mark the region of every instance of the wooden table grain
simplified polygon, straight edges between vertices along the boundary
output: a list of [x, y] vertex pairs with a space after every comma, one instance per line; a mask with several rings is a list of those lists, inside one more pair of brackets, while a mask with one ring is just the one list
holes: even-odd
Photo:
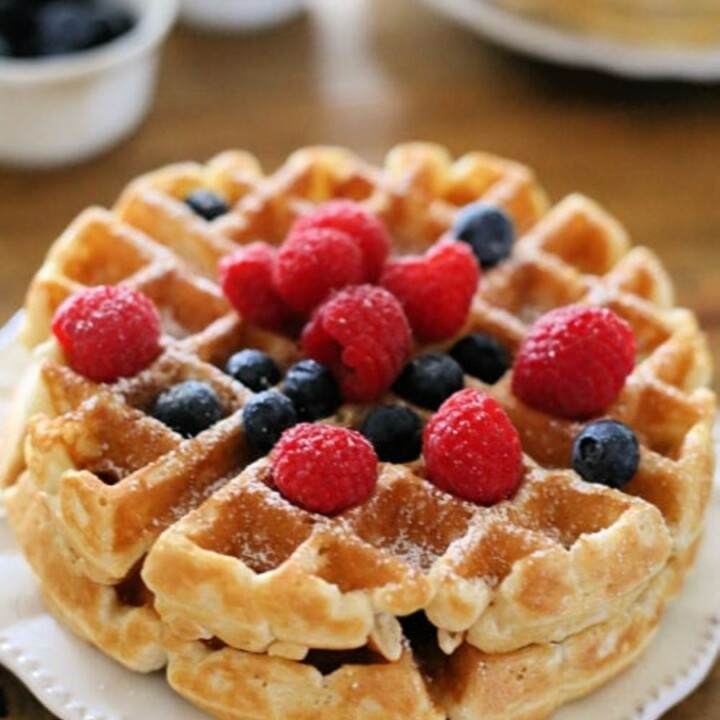
[[[440, 142], [457, 154], [479, 148], [521, 160], [533, 166], [553, 199], [578, 190], [596, 199], [625, 223], [635, 242], [649, 245], [659, 254], [675, 279], [678, 301], [696, 310], [707, 333], [716, 360], [720, 353], [720, 87], [658, 83], [642, 84], [537, 64], [492, 47], [462, 29], [446, 23], [412, 0], [314, 0], [306, 17], [262, 35], [218, 37], [177, 30], [168, 43], [154, 109], [139, 131], [115, 150], [79, 167], [43, 173], [0, 170], [0, 323], [21, 305], [25, 288], [50, 243], [80, 210], [90, 204], [110, 205], [128, 179], [151, 168], [182, 159], [204, 159], [229, 146], [251, 149], [269, 170], [298, 146], [320, 143], [342, 144], [377, 162], [392, 145], [411, 138]], [[716, 667], [699, 690], [667, 715], [667, 720], [714, 720], [720, 706], [720, 665]], [[48, 717], [8, 675], [0, 671], [0, 717], [44, 719]]]

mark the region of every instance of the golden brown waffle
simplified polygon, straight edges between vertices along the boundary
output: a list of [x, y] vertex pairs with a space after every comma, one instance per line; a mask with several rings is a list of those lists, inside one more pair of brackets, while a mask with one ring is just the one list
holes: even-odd
[[493, 3], [534, 20], [584, 34], [604, 37], [654, 47], [692, 46], [709, 47], [720, 40], [720, 9], [714, 0], [599, 0], [588, 0], [582, 3], [575, 0], [492, 0]]
[[[74, 557], [57, 532], [46, 498], [38, 491], [29, 474], [24, 474], [9, 495], [8, 509], [20, 543], [35, 571], [44, 578], [42, 588], [47, 606], [76, 632], [133, 668], [146, 671], [162, 665], [168, 657], [168, 680], [176, 690], [215, 717], [230, 719], [316, 717], [440, 720], [446, 718], [485, 717], [495, 720], [510, 717], [545, 718], [558, 704], [591, 691], [631, 663], [652, 638], [667, 598], [673, 591], [693, 554], [687, 553], [663, 569], [631, 609], [610, 621], [596, 625], [559, 643], [532, 646], [507, 654], [485, 654], [464, 643], [449, 659], [437, 646], [428, 624], [414, 616], [406, 626], [414, 641], [414, 654], [406, 647], [399, 661], [390, 663], [368, 649], [338, 653], [317, 651], [301, 663], [270, 655], [243, 652], [215, 643], [184, 641], [165, 634], [160, 648], [160, 619], [149, 607], [150, 598], [139, 590], [134, 578], [118, 587], [100, 585], [88, 580], [75, 566]], [[217, 677], [233, 679], [218, 684]]]
[[[54, 245], [28, 293], [24, 336], [31, 346], [46, 341], [53, 312], [64, 298], [85, 286], [121, 282], [141, 290], [157, 304], [163, 320], [165, 352], [148, 370], [110, 386], [97, 386], [70, 371], [53, 341], [40, 345], [5, 438], [2, 472], [10, 520], [43, 588], [49, 607], [80, 635], [132, 668], [151, 671], [170, 657], [169, 680], [177, 690], [219, 718], [298, 718], [541, 718], [569, 698], [588, 691], [630, 663], [650, 638], [670, 594], [676, 589], [698, 540], [711, 484], [714, 397], [706, 388], [711, 366], [705, 342], [691, 313], [674, 307], [670, 280], [650, 250], [631, 248], [620, 225], [588, 199], [573, 195], [551, 209], [526, 167], [476, 153], [453, 162], [440, 147], [416, 144], [395, 148], [382, 168], [371, 167], [344, 150], [314, 147], [294, 154], [278, 171], [265, 177], [251, 155], [227, 152], [204, 166], [185, 163], [135, 180], [113, 211], [87, 210]], [[423, 462], [382, 466], [377, 491], [367, 503], [331, 519], [300, 511], [279, 496], [269, 479], [268, 461], [244, 445], [240, 412], [253, 393], [217, 369], [242, 346], [265, 349], [285, 368], [301, 356], [293, 341], [247, 325], [230, 311], [214, 281], [217, 260], [240, 244], [260, 239], [279, 244], [294, 218], [316, 204], [339, 196], [360, 201], [385, 220], [399, 252], [423, 250], [448, 228], [458, 208], [479, 198], [505, 206], [520, 233], [512, 258], [485, 274], [463, 331], [487, 330], [514, 351], [536, 316], [569, 302], [608, 306], [632, 324], [640, 351], [639, 362], [608, 415], [631, 424], [642, 443], [640, 470], [624, 493], [585, 483], [568, 469], [571, 442], [581, 425], [529, 409], [512, 396], [509, 375], [493, 386], [466, 379], [499, 399], [519, 429], [526, 455], [522, 486], [512, 499], [487, 509], [445, 495], [425, 481]], [[195, 439], [184, 440], [144, 412], [163, 388], [186, 379], [202, 379], [214, 386], [228, 414]], [[181, 200], [200, 186], [220, 192], [234, 205], [230, 213], [210, 223], [195, 216]], [[328, 422], [356, 427], [370, 406], [344, 405]]]

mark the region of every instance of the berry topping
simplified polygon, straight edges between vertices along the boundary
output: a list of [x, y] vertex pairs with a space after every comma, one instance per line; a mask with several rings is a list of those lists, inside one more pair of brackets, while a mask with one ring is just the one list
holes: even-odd
[[460, 339], [454, 344], [449, 353], [461, 366], [464, 372], [488, 384], [494, 384], [502, 377], [512, 364], [511, 358], [507, 350], [497, 339], [492, 336], [481, 333], [475, 333]]
[[274, 482], [279, 491], [291, 502], [309, 511], [330, 515], [361, 503], [371, 495], [377, 482], [377, 457], [371, 444], [358, 432], [344, 428], [318, 424], [302, 423], [284, 433], [274, 450], [272, 460], [272, 473]]
[[522, 343], [514, 364], [512, 388], [516, 396], [528, 405], [550, 414], [573, 419], [582, 419], [601, 413], [617, 398], [634, 365], [635, 353], [635, 339], [630, 325], [608, 309], [586, 306], [568, 306], [546, 313], [532, 327]]
[[390, 387], [409, 358], [412, 347], [412, 337], [406, 317], [398, 300], [388, 291], [376, 286], [363, 285], [345, 289], [319, 307], [303, 331], [302, 345], [307, 355], [330, 368], [337, 380], [343, 397], [348, 401], [365, 402], [378, 398]]
[[430, 353], [418, 357], [406, 366], [393, 386], [394, 392], [405, 399], [421, 407], [436, 410], [446, 399], [464, 387], [464, 375], [461, 366], [452, 358], [448, 355], [437, 353]]
[[341, 395], [336, 381], [329, 368], [312, 359], [307, 359], [294, 364], [287, 372], [283, 388], [284, 392], [294, 403], [299, 419], [304, 420], [315, 420], [329, 416], [341, 405]]
[[130, 31], [136, 22], [133, 13], [119, 3], [115, 4], [98, 0], [0, 0], [0, 35], [7, 44], [6, 54], [18, 57], [41, 57], [82, 51], [105, 44]]
[[586, 425], [574, 440], [572, 451], [572, 466], [585, 481], [603, 484], [613, 488], [621, 489], [631, 480], [637, 471], [640, 460], [639, 443], [633, 431], [625, 424], [612, 420], [603, 420]]
[[161, 321], [155, 305], [144, 295], [128, 287], [120, 286], [99, 286], [88, 289], [71, 296], [62, 303], [56, 312], [52, 324], [52, 331], [65, 353], [69, 364], [76, 372], [96, 382], [113, 382], [119, 378], [133, 376], [149, 365], [161, 352]]
[[199, 189], [194, 191], [185, 198], [185, 203], [189, 207], [199, 216], [208, 221], [211, 221], [227, 213], [230, 209], [224, 199], [217, 194], [206, 189]]
[[281, 373], [279, 367], [269, 355], [259, 350], [253, 349], [244, 349], [230, 356], [225, 366], [225, 372], [251, 390], [257, 392], [267, 389], [277, 384], [281, 378]]
[[423, 451], [429, 479], [439, 488], [464, 499], [485, 505], [491, 505], [510, 496], [519, 485], [522, 475], [522, 451], [517, 431], [497, 401], [485, 393], [472, 389], [465, 389], [449, 398], [428, 422], [423, 433]]
[[235, 309], [250, 323], [266, 329], [288, 331], [297, 324], [297, 317], [285, 304], [278, 294], [273, 284], [273, 271], [276, 261], [275, 249], [265, 242], [254, 242], [234, 252], [220, 261], [219, 268], [220, 282], [224, 293]]
[[388, 261], [380, 282], [401, 301], [415, 336], [419, 342], [440, 340], [456, 334], [465, 322], [480, 276], [478, 264], [470, 249], [463, 242], [443, 241], [430, 248], [424, 256], [404, 257]]
[[418, 458], [421, 452], [422, 436], [422, 423], [417, 414], [405, 406], [399, 405], [389, 405], [376, 408], [369, 413], [363, 422], [359, 430], [372, 444], [380, 460], [386, 462], [402, 463], [412, 461]]
[[35, 18], [36, 43], [35, 54], [47, 56], [70, 53], [85, 50], [103, 45], [128, 32], [136, 24], [133, 15], [124, 7], [113, 6], [106, 3], [71, 0], [48, 0], [35, 5], [40, 5]]
[[256, 395], [250, 399], [243, 409], [242, 415], [245, 438], [253, 447], [262, 452], [269, 452], [279, 439], [284, 431], [297, 423], [297, 415], [292, 401], [275, 390], [266, 390]]
[[179, 434], [186, 438], [193, 437], [214, 424], [224, 416], [224, 410], [215, 390], [208, 383], [199, 381], [189, 380], [173, 386], [162, 392], [155, 402], [150, 414]]
[[360, 204], [349, 200], [336, 200], [324, 204], [311, 211], [297, 220], [293, 227], [293, 232], [312, 227], [317, 228], [331, 228], [345, 232], [356, 242], [362, 254], [363, 268], [363, 281], [373, 283], [378, 280], [389, 251], [390, 237], [382, 222]]
[[508, 257], [511, 253], [515, 235], [513, 223], [505, 211], [498, 206], [483, 202], [476, 202], [461, 209], [456, 218], [450, 234], [455, 238], [469, 244], [483, 269], [492, 267]]
[[345, 232], [331, 228], [309, 228], [292, 230], [279, 250], [274, 275], [274, 282], [278, 292], [289, 307], [301, 314], [308, 314], [327, 297], [331, 290], [363, 282], [363, 261], [361, 252], [356, 242]]

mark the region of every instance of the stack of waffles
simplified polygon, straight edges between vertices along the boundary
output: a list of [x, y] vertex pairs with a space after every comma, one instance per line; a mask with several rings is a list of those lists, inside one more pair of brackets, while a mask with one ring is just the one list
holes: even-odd
[[[620, 224], [590, 200], [576, 194], [551, 207], [529, 169], [479, 152], [454, 160], [438, 146], [398, 145], [379, 169], [340, 149], [320, 147], [297, 151], [276, 173], [265, 175], [252, 155], [225, 152], [205, 165], [181, 164], [139, 178], [128, 187], [113, 210], [89, 209], [54, 244], [28, 292], [23, 340], [36, 349], [5, 430], [0, 480], [11, 525], [52, 612], [77, 634], [134, 671], [166, 669], [170, 686], [214, 717], [235, 720], [401, 720], [540, 720], [566, 701], [590, 691], [631, 664], [645, 648], [694, 559], [712, 483], [714, 396], [708, 389], [711, 359], [693, 313], [674, 306], [671, 282], [651, 251], [631, 246]], [[584, 481], [569, 468], [572, 442], [582, 425], [523, 405], [511, 390], [512, 370], [493, 386], [467, 376], [466, 384], [496, 397], [518, 430], [524, 451], [522, 483], [512, 498], [486, 508], [441, 492], [427, 481], [423, 461], [380, 464], [378, 485], [367, 502], [329, 518], [299, 509], [272, 487], [270, 458], [258, 456], [243, 438], [242, 410], [254, 393], [219, 369], [239, 348], [261, 348], [285, 368], [302, 357], [294, 340], [247, 324], [230, 308], [216, 282], [218, 261], [239, 246], [259, 239], [279, 244], [298, 215], [335, 197], [356, 200], [382, 219], [392, 235], [394, 254], [423, 251], [448, 229], [460, 208], [479, 199], [504, 207], [519, 233], [511, 257], [484, 273], [460, 336], [478, 331], [494, 335], [514, 354], [535, 318], [568, 303], [608, 307], [631, 325], [638, 345], [638, 362], [606, 416], [629, 424], [641, 442], [640, 467], [623, 492]], [[155, 302], [164, 324], [163, 353], [140, 374], [108, 384], [95, 384], [70, 369], [50, 332], [53, 314], [65, 298], [89, 286], [122, 283], [138, 290]], [[213, 386], [228, 415], [194, 438], [185, 439], [145, 412], [163, 389], [190, 378]], [[200, 218], [183, 201], [200, 187], [226, 197], [232, 210], [211, 222]], [[372, 404], [344, 404], [327, 422], [355, 428], [376, 404], [396, 400], [391, 393]]]

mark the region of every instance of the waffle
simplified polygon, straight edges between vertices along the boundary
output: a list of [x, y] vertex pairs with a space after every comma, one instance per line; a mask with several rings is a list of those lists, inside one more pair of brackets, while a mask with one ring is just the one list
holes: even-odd
[[714, 0], [627, 0], [596, 0], [580, 3], [569, 0], [492, 0], [496, 5], [539, 21], [577, 32], [652, 47], [693, 46], [710, 48], [720, 37], [720, 11]]
[[[170, 685], [215, 717], [238, 720], [280, 718], [544, 718], [560, 703], [589, 691], [629, 665], [651, 639], [666, 605], [692, 563], [711, 486], [714, 396], [707, 388], [711, 360], [694, 315], [674, 305], [671, 282], [656, 257], [646, 248], [632, 248], [621, 225], [594, 203], [576, 194], [551, 207], [529, 169], [479, 152], [454, 161], [439, 147], [417, 144], [396, 147], [379, 169], [341, 149], [316, 147], [297, 152], [276, 172], [265, 176], [252, 155], [229, 151], [206, 164], [174, 165], [133, 181], [112, 210], [86, 210], [54, 245], [28, 291], [23, 338], [36, 351], [4, 436], [1, 475], [10, 522], [37, 577], [49, 608], [81, 636], [132, 669], [148, 672], [167, 665]], [[244, 440], [240, 415], [254, 393], [218, 370], [230, 354], [244, 347], [262, 348], [286, 368], [302, 356], [293, 340], [250, 326], [230, 310], [215, 282], [216, 262], [239, 245], [260, 239], [279, 244], [295, 218], [317, 204], [338, 197], [360, 201], [387, 223], [397, 252], [421, 252], [447, 230], [459, 208], [480, 198], [504, 206], [520, 233], [511, 258], [485, 273], [461, 333], [489, 331], [514, 353], [532, 321], [550, 309], [575, 302], [609, 307], [632, 325], [638, 345], [638, 363], [606, 416], [628, 423], [641, 440], [641, 468], [623, 493], [583, 482], [568, 468], [571, 444], [581, 425], [530, 409], [512, 395], [510, 372], [494, 386], [465, 378], [500, 401], [520, 433], [524, 454], [522, 483], [513, 498], [486, 509], [442, 493], [428, 482], [424, 463], [381, 464], [377, 489], [367, 503], [329, 518], [302, 511], [282, 498], [273, 487], [268, 458], [259, 456]], [[163, 353], [147, 370], [111, 385], [97, 385], [68, 369], [48, 327], [61, 300], [85, 286], [127, 283], [154, 300], [164, 323]], [[189, 378], [213, 385], [227, 416], [194, 439], [184, 440], [145, 412], [163, 388]], [[233, 204], [231, 212], [209, 223], [193, 214], [181, 200], [198, 187], [218, 191]], [[324, 422], [356, 428], [373, 405], [346, 404]], [[417, 350], [445, 349], [452, 341]]]

